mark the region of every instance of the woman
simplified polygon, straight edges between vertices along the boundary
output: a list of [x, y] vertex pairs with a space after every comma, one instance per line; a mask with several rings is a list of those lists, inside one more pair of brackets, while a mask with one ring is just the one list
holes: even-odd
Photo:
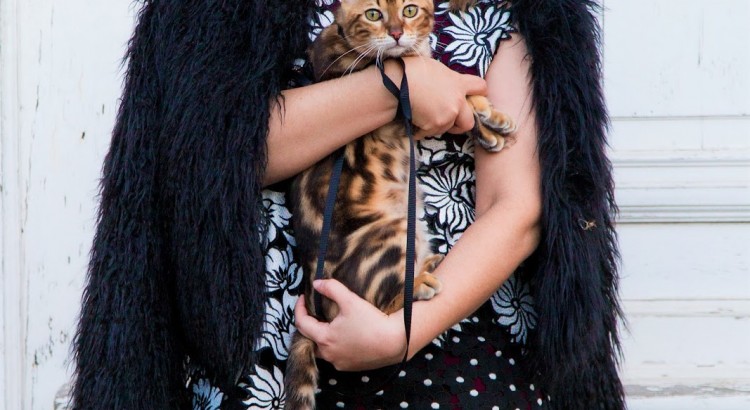
[[[101, 211], [76, 342], [77, 372], [73, 401], [76, 408], [181, 408], [194, 404], [224, 408], [280, 405], [280, 393], [265, 402], [263, 386], [279, 385], [283, 338], [273, 337], [287, 331], [268, 319], [268, 311], [288, 308], [292, 276], [275, 276], [270, 266], [292, 266], [294, 260], [272, 254], [267, 245], [276, 240], [293, 245], [293, 238], [266, 223], [289, 218], [278, 195], [260, 188], [287, 179], [357, 136], [388, 122], [395, 116], [396, 102], [385, 90], [374, 67], [332, 82], [283, 91], [293, 78], [293, 59], [304, 56], [307, 22], [314, 5], [240, 0], [167, 2], [154, 0], [144, 6], [129, 51], [129, 68], [120, 114], [104, 169]], [[595, 23], [587, 0], [515, 0], [509, 10], [519, 33], [498, 45], [497, 56], [487, 67], [487, 82], [455, 73], [436, 62], [406, 61], [415, 123], [426, 135], [465, 131], [473, 125], [464, 96], [487, 93], [499, 109], [515, 116], [520, 124], [515, 145], [495, 157], [476, 150], [476, 222], [444, 239], [451, 251], [439, 268], [445, 291], [435, 300], [415, 304], [410, 365], [428, 374], [437, 372], [448, 393], [431, 396], [430, 406], [473, 408], [468, 400], [488, 393], [487, 402], [505, 406], [545, 404], [548, 394], [557, 408], [623, 408], [622, 392], [615, 365], [617, 306], [614, 239], [609, 212], [613, 209], [610, 168], [603, 151], [606, 116], [600, 95]], [[333, 281], [323, 282], [317, 289], [342, 305], [342, 314], [329, 325], [315, 322], [299, 304], [296, 311], [298, 328], [318, 343], [319, 355], [341, 371], [369, 370], [398, 362], [404, 350], [400, 315], [384, 316]], [[505, 282], [524, 290], [527, 282], [535, 301], [535, 331], [523, 334], [528, 344], [509, 344], [522, 336], [477, 313]], [[463, 387], [475, 350], [461, 351], [461, 337], [453, 332], [441, 347], [431, 342], [466, 317], [479, 323], [493, 348], [509, 346], [486, 355], [499, 370], [478, 375], [475, 388]], [[329, 378], [319, 405], [411, 405], [393, 394], [363, 402], [333, 398], [338, 379]], [[446, 354], [439, 370], [428, 370], [426, 354]], [[486, 2], [482, 16], [505, 11], [506, 4]], [[386, 73], [395, 80], [402, 75], [397, 65], [388, 65]], [[530, 254], [523, 275], [509, 276]], [[396, 382], [393, 392], [401, 395], [409, 384]], [[431, 138], [421, 144], [423, 151], [432, 149]], [[470, 322], [454, 332], [468, 334]], [[364, 110], [370, 114], [347, 121]], [[419, 371], [407, 369], [406, 380]], [[522, 380], [523, 391], [510, 380]]]

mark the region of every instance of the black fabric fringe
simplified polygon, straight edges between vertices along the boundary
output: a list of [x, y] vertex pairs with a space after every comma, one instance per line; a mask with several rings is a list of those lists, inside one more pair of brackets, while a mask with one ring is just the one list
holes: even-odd
[[[99, 214], [78, 331], [72, 345], [77, 366], [71, 401], [75, 409], [173, 409], [189, 407], [184, 368], [185, 356], [203, 368], [221, 390], [230, 391], [241, 374], [252, 367], [254, 347], [261, 333], [265, 301], [264, 260], [259, 242], [261, 214], [260, 191], [266, 160], [265, 141], [271, 107], [290, 78], [292, 61], [305, 53], [312, 1], [223, 0], [145, 0], [129, 45], [124, 92], [109, 152], [104, 163]], [[586, 0], [512, 0], [512, 12], [530, 52], [543, 178], [543, 232], [540, 246], [529, 262], [539, 322], [530, 353], [530, 373], [541, 374], [555, 409], [624, 409], [623, 391], [617, 373], [618, 344], [617, 247], [612, 218], [616, 211], [610, 163], [605, 156], [606, 111], [602, 96], [595, 2]]]
[[78, 330], [73, 345], [77, 367], [71, 402], [75, 409], [175, 409], [189, 406], [184, 373], [184, 355], [202, 366], [226, 392], [253, 363], [253, 350], [261, 332], [265, 301], [264, 258], [259, 247], [260, 193], [266, 160], [265, 141], [270, 110], [290, 76], [293, 59], [302, 57], [309, 41], [307, 28], [310, 6], [306, 1], [222, 0], [150, 0], [143, 4], [127, 55], [127, 69], [123, 95], [110, 148], [103, 167], [100, 208]]
[[617, 292], [618, 247], [613, 222], [616, 209], [611, 164], [605, 155], [608, 119], [601, 86], [600, 33], [595, 14], [599, 9], [596, 2], [584, 0], [513, 0], [511, 12], [526, 42], [530, 58], [534, 103], [538, 128], [538, 151], [542, 169], [543, 210], [541, 243], [531, 259], [532, 291], [539, 320], [534, 337], [529, 371], [541, 375], [555, 409], [625, 409], [623, 390], [617, 371], [620, 350], [617, 325], [621, 313]]

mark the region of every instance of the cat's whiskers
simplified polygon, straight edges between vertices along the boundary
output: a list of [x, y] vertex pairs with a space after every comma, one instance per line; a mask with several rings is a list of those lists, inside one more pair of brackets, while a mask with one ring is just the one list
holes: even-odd
[[344, 75], [351, 75], [359, 63], [360, 62], [366, 57], [368, 57], [369, 52], [373, 50], [377, 47], [376, 45], [372, 45], [357, 57], [344, 71]]
[[[326, 73], [335, 63], [348, 54], [358, 50], [359, 49], [370, 46], [369, 44], [364, 44], [359, 46], [351, 48], [351, 49], [337, 58], [332, 62], [326, 68], [320, 76], [322, 79]], [[365, 53], [370, 51], [368, 48]]]

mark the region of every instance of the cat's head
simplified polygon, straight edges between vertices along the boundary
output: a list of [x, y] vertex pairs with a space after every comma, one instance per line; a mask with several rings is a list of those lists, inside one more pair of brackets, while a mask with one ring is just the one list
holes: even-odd
[[344, 37], [351, 47], [356, 49], [359, 54], [381, 58], [418, 55], [429, 57], [431, 53], [429, 39], [434, 23], [434, 9], [433, 0], [341, 0], [336, 20], [343, 32]]

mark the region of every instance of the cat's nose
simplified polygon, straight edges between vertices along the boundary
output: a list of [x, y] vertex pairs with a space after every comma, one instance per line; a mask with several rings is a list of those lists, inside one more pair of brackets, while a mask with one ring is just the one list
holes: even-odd
[[391, 29], [389, 32], [390, 36], [392, 37], [398, 42], [403, 33], [404, 32], [400, 29]]

